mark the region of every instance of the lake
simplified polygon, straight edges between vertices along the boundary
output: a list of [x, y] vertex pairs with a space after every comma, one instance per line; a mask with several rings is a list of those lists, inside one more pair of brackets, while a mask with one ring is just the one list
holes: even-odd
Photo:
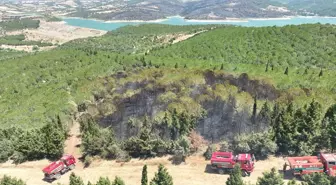
[[73, 18], [63, 18], [64, 21], [69, 25], [75, 26], [95, 29], [109, 31], [128, 25], [133, 25], [151, 23], [156, 23], [174, 25], [187, 25], [222, 24], [227, 24], [243, 26], [252, 27], [275, 26], [295, 25], [311, 23], [332, 24], [336, 24], [336, 17], [330, 17], [332, 18], [324, 17], [297, 17], [285, 19], [249, 19], [245, 21], [201, 21], [203, 20], [198, 21], [194, 20], [194, 21], [185, 20], [183, 17], [175, 16], [176, 17], [171, 17], [165, 20], [160, 21], [146, 22], [107, 22], [96, 20], [85, 19]]

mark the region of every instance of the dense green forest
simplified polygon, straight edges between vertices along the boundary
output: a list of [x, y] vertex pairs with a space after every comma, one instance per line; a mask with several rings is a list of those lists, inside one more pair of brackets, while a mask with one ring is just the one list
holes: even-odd
[[9, 49], [0, 49], [0, 61], [15, 58], [13, 57], [18, 57], [23, 56], [27, 54], [28, 54], [28, 53], [20, 51], [13, 50]]
[[245, 28], [237, 27], [218, 28], [214, 31], [199, 35], [193, 39], [173, 45], [164, 49], [153, 50], [150, 55], [165, 57], [200, 59], [228, 63], [244, 63], [260, 65], [262, 64], [276, 67], [281, 66], [303, 67], [310, 66], [328, 68], [335, 68], [335, 62], [336, 54], [334, 51], [336, 40], [335, 31], [336, 27], [332, 25], [313, 25], [290, 26], [280, 27]]
[[213, 28], [218, 26], [213, 25], [199, 26], [171, 26], [156, 24], [145, 24], [147, 25], [126, 26], [118, 29], [118, 30], [110, 32], [100, 37], [81, 39], [69, 42], [61, 47], [68, 48], [73, 48], [86, 49], [93, 48], [101, 50], [117, 52], [130, 53], [143, 53], [149, 50], [154, 47], [157, 47], [171, 43], [175, 37], [179, 34], [188, 34], [195, 33]]
[[17, 20], [4, 21], [0, 22], [0, 30], [9, 31], [13, 31], [25, 29], [30, 28], [38, 28], [40, 23], [40, 21], [39, 20], [25, 19], [15, 19]]
[[40, 47], [49, 46], [53, 46], [51, 45], [53, 44], [39, 41], [29, 41], [25, 40], [25, 36], [22, 34], [18, 35], [9, 35], [1, 37], [0, 38], [0, 44], [8, 45], [12, 45], [16, 46], [21, 45], [35, 45]]
[[47, 22], [58, 22], [62, 21], [62, 19], [54, 16], [46, 16], [45, 19]]

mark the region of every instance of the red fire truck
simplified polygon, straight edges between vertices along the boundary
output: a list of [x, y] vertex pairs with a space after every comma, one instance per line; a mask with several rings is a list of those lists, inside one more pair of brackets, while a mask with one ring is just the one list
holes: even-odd
[[212, 155], [211, 159], [211, 163], [212, 169], [216, 169], [220, 175], [231, 171], [237, 163], [240, 164], [243, 176], [248, 176], [253, 172], [254, 168], [254, 160], [253, 160], [251, 155], [249, 154], [239, 154], [234, 156], [232, 152], [214, 152]]
[[336, 154], [324, 154], [322, 153], [318, 156], [313, 156], [293, 157], [288, 157], [287, 159], [289, 163], [290, 168], [294, 176], [301, 176], [306, 174], [319, 173], [325, 173], [331, 176], [335, 176], [336, 168]]
[[44, 179], [48, 181], [54, 180], [60, 178], [62, 174], [66, 173], [66, 172], [75, 168], [75, 164], [76, 162], [75, 158], [71, 155], [64, 155], [60, 160], [53, 162], [46, 167], [42, 170], [44, 174]]

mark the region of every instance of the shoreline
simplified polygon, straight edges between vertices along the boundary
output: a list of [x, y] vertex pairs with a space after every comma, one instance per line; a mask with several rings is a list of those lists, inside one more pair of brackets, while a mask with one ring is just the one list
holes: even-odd
[[91, 18], [72, 17], [70, 17], [60, 16], [61, 20], [62, 18], [64, 23], [65, 22], [67, 21], [64, 21], [64, 19], [75, 19], [88, 20], [100, 22], [105, 23], [157, 23], [165, 21], [172, 17], [169, 17], [160, 19], [150, 20], [103, 20]]
[[70, 17], [60, 16], [60, 18], [64, 20], [62, 22], [68, 23], [63, 19], [74, 19], [89, 20], [96, 21], [104, 23], [161, 23], [166, 21], [172, 18], [178, 18], [182, 19], [186, 22], [199, 22], [210, 23], [231, 22], [242, 22], [257, 21], [278, 20], [289, 20], [297, 18], [305, 18], [309, 19], [314, 18], [325, 18], [336, 19], [336, 17], [320, 16], [290, 16], [271, 18], [237, 18], [217, 19], [187, 19], [184, 17], [178, 15], [176, 16], [171, 16], [164, 18], [160, 19], [148, 20], [106, 20], [108, 21], [90, 18]]

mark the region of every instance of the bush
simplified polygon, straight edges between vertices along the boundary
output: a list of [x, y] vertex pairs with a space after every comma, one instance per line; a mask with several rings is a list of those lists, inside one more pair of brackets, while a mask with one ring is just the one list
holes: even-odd
[[0, 141], [0, 162], [6, 162], [13, 153], [14, 151], [14, 147], [12, 141], [5, 139], [1, 140]]
[[154, 178], [151, 180], [150, 185], [173, 185], [173, 180], [172, 176], [168, 173], [167, 169], [162, 165], [160, 163], [158, 170], [157, 174], [156, 172]]
[[230, 151], [230, 144], [226, 141], [222, 141], [220, 144], [220, 151], [226, 152]]
[[212, 156], [212, 153], [216, 151], [217, 149], [218, 148], [214, 145], [209, 145], [205, 153], [204, 152], [204, 156], [206, 160], [210, 160]]
[[270, 172], [264, 172], [262, 177], [259, 177], [257, 181], [257, 185], [284, 185], [284, 182], [282, 176], [279, 174], [278, 173], [275, 168], [272, 168]]
[[120, 178], [121, 177], [116, 176], [114, 182], [113, 180], [112, 185], [125, 185], [124, 181]]
[[9, 176], [7, 176], [5, 175], [0, 181], [0, 185], [26, 185], [26, 183], [24, 183], [21, 179], [13, 178]]
[[305, 175], [304, 174], [303, 179], [305, 182], [304, 181], [303, 185], [330, 185], [331, 183], [329, 178], [326, 174], [322, 173], [314, 173], [310, 175]]
[[86, 157], [85, 155], [84, 162], [84, 166], [85, 168], [90, 166], [93, 160], [91, 156], [87, 155]]
[[190, 145], [190, 151], [193, 152], [197, 152], [201, 147], [207, 143], [204, 139], [200, 134], [193, 130], [189, 135]]
[[245, 135], [239, 135], [235, 137], [232, 143], [231, 149], [236, 153], [251, 153], [255, 155], [256, 159], [263, 159], [267, 158], [270, 154], [274, 154], [277, 150], [277, 146], [275, 142], [271, 140], [271, 139], [268, 133], [251, 133], [253, 134]]

